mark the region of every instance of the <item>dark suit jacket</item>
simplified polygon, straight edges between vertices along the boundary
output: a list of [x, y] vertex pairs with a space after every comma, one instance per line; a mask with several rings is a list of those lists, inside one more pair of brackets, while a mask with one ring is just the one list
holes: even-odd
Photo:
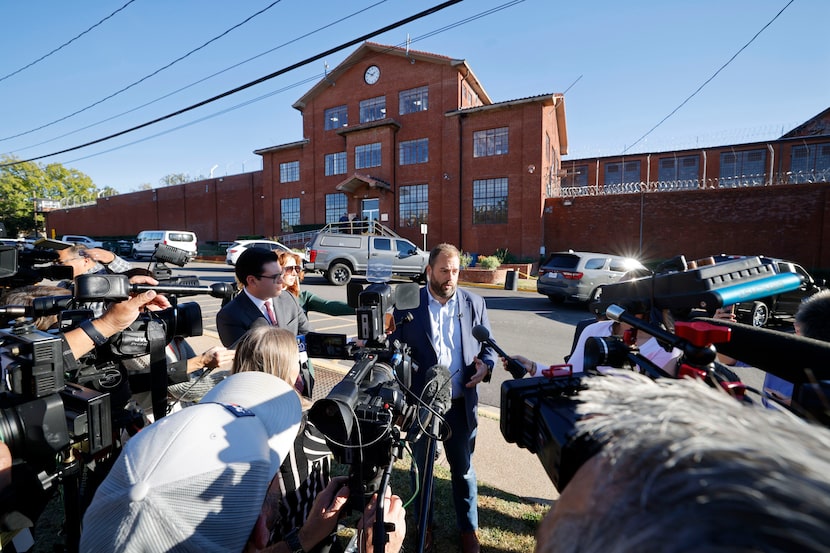
[[[390, 338], [397, 339], [411, 347], [411, 357], [418, 365], [418, 371], [413, 373], [412, 388], [416, 394], [420, 394], [424, 386], [424, 376], [428, 369], [437, 363], [437, 354], [432, 339], [432, 332], [428, 305], [429, 301], [427, 287], [422, 287], [420, 294], [420, 304], [416, 309], [396, 311], [394, 317], [396, 321], [402, 320], [406, 313], [413, 313], [413, 321], [398, 326]], [[497, 360], [496, 352], [488, 347], [483, 348], [472, 334], [472, 327], [482, 324], [489, 330], [490, 326], [485, 303], [482, 297], [458, 288], [456, 292], [459, 305], [463, 363], [465, 367], [465, 383], [475, 372], [474, 357], [478, 358], [494, 367]], [[470, 428], [475, 428], [478, 396], [477, 387], [469, 388], [464, 387], [464, 391]]]
[[[256, 320], [260, 318], [265, 319], [265, 315], [256, 306], [244, 292], [241, 292], [218, 312], [216, 318], [217, 328], [221, 342], [226, 347], [233, 347], [238, 340], [244, 335]], [[296, 335], [303, 335], [311, 331], [308, 319], [291, 292], [284, 291], [273, 300], [275, 315], [280, 327], [289, 330]]]

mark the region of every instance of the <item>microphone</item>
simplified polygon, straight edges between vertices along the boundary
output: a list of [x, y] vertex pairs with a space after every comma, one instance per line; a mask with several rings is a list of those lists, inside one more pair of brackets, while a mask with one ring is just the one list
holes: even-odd
[[489, 330], [483, 325], [477, 325], [472, 328], [472, 333], [474, 338], [483, 345], [491, 347], [502, 357], [508, 360], [507, 369], [515, 379], [521, 379], [527, 372], [525, 368], [518, 362], [508, 355], [499, 347], [495, 343], [490, 336]]
[[433, 411], [442, 416], [449, 410], [451, 399], [450, 373], [447, 367], [440, 365], [434, 365], [428, 369], [425, 375], [425, 385], [421, 397], [422, 402], [431, 407], [432, 411], [422, 404], [419, 405], [417, 415], [413, 421], [407, 433], [407, 440], [414, 443], [422, 437], [424, 430], [434, 416]]
[[717, 351], [740, 360], [750, 365], [796, 384], [803, 384], [819, 380], [830, 380], [830, 343], [800, 336], [718, 319], [701, 318], [695, 319], [731, 329], [731, 340], [716, 344]]

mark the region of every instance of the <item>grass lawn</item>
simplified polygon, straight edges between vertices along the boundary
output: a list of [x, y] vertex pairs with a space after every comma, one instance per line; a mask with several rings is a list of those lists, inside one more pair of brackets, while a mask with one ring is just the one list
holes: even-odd
[[[479, 537], [483, 553], [509, 552], [524, 553], [533, 551], [535, 544], [535, 533], [539, 523], [549, 510], [550, 506], [526, 500], [485, 485], [479, 484]], [[460, 551], [460, 542], [456, 525], [452, 497], [449, 471], [444, 467], [435, 465], [435, 500], [434, 527], [435, 551], [439, 553]], [[405, 457], [394, 464], [392, 479], [392, 491], [402, 497], [405, 503], [409, 500], [409, 457]], [[416, 552], [416, 538], [417, 530], [414, 520], [415, 502], [407, 508], [407, 535], [403, 551]], [[340, 533], [347, 540], [353, 534], [352, 529], [357, 519], [356, 515], [345, 521], [350, 528]], [[342, 475], [349, 470], [345, 467], [337, 467]]]

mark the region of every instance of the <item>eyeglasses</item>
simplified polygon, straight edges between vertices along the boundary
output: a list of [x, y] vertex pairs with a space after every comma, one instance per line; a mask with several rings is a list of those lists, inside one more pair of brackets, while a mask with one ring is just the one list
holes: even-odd
[[75, 257], [63, 260], [56, 260], [53, 264], [60, 266], [67, 265], [69, 262], [80, 259], [85, 259], [81, 256], [77, 256]]
[[275, 284], [278, 280], [282, 280], [284, 274], [283, 272], [279, 272], [272, 275], [253, 275], [258, 279], [268, 279], [272, 280]]
[[284, 266], [283, 269], [284, 273], [291, 273], [289, 272], [299, 273], [301, 270], [300, 266], [296, 265], [292, 266]]

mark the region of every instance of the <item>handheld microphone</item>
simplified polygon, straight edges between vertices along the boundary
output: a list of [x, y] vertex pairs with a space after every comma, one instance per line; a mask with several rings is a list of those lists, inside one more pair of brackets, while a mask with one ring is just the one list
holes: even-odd
[[521, 379], [527, 372], [525, 368], [518, 362], [507, 354], [499, 347], [495, 343], [490, 336], [489, 330], [483, 325], [477, 325], [472, 328], [473, 337], [482, 344], [492, 348], [502, 357], [508, 360], [507, 369], [515, 379]]
[[426, 382], [421, 397], [422, 402], [429, 406], [432, 410], [423, 405], [419, 406], [416, 418], [412, 423], [407, 433], [407, 440], [414, 443], [422, 437], [424, 430], [434, 416], [433, 411], [442, 417], [449, 410], [451, 399], [450, 373], [447, 367], [440, 365], [434, 365], [428, 369], [425, 375]]

